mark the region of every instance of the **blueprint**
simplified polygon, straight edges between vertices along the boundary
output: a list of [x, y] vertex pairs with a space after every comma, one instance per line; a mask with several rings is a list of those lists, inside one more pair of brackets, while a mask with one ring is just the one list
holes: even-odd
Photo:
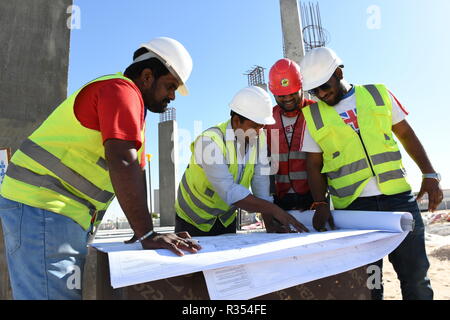
[[[298, 212], [292, 211], [293, 215], [310, 229], [311, 233], [277, 234], [257, 233], [224, 235], [213, 237], [195, 237], [203, 248], [196, 254], [189, 254], [179, 257], [167, 250], [142, 250], [140, 244], [106, 243], [92, 244], [99, 250], [108, 253], [112, 286], [116, 288], [202, 271], [204, 272], [211, 299], [246, 299], [264, 294], [267, 290], [276, 291], [274, 288], [290, 286], [309, 281], [349, 270], [377, 260], [394, 250], [412, 227], [412, 217], [409, 213], [333, 211], [334, 220], [338, 230], [319, 233], [312, 230], [312, 212]], [[313, 265], [312, 272], [297, 267], [298, 262], [306, 268]], [[229, 276], [243, 280], [235, 282], [228, 280]], [[223, 285], [232, 285], [232, 288], [224, 288]], [[253, 269], [264, 270], [255, 273]], [[327, 265], [319, 261], [328, 261]], [[308, 272], [307, 277], [303, 272], [297, 270]], [[323, 266], [318, 268], [314, 263]], [[329, 265], [337, 266], [331, 269]], [[248, 286], [254, 289], [248, 291]], [[263, 280], [258, 279], [259, 274]], [[278, 272], [273, 272], [275, 267]]]
[[212, 300], [240, 300], [249, 299], [287, 288], [351, 270], [376, 261], [382, 258], [394, 250], [404, 239], [407, 233], [395, 234], [373, 241], [354, 246], [310, 254], [261, 262], [251, 263], [203, 271], [208, 289], [209, 295]]

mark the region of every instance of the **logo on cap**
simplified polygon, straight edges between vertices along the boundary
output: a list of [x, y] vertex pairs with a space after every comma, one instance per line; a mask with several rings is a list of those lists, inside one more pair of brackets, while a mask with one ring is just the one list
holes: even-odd
[[282, 79], [281, 81], [281, 85], [284, 87], [288, 87], [289, 85], [289, 79]]

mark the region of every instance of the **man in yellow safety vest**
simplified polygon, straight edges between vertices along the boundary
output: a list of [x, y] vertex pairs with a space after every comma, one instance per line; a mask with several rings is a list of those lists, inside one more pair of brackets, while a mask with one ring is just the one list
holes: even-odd
[[[154, 231], [151, 217], [147, 205], [144, 170], [145, 164], [144, 156], [145, 118], [146, 109], [158, 113], [164, 112], [168, 104], [175, 99], [176, 89], [184, 96], [188, 93], [185, 84], [192, 70], [192, 58], [182, 44], [172, 38], [160, 37], [142, 45], [134, 54], [134, 61], [123, 74], [104, 76], [92, 81], [77, 91], [60, 104], [38, 129], [29, 136], [13, 156], [1, 188], [0, 205], [0, 216], [3, 226], [11, 284], [15, 299], [81, 299], [81, 289], [79, 285], [87, 252], [87, 240], [95, 225], [99, 224], [111, 201], [116, 196], [136, 236], [144, 249], [168, 248], [178, 255], [183, 255], [183, 250], [194, 253], [201, 248], [190, 239], [188, 233], [172, 234], [158, 234]], [[73, 277], [79, 277], [78, 281], [73, 281]]]
[[[308, 179], [314, 201], [313, 206], [315, 210], [313, 225], [318, 230], [323, 230], [327, 221], [333, 229], [333, 221], [327, 198], [327, 190], [336, 209], [378, 211], [406, 211], [413, 215], [415, 222], [415, 228], [406, 238], [400, 246], [389, 255], [400, 281], [404, 299], [432, 299], [433, 293], [427, 274], [429, 263], [425, 252], [424, 235], [424, 226], [417, 203], [411, 191], [402, 162], [399, 148], [394, 138], [394, 134], [422, 171], [423, 177], [419, 198], [426, 192], [429, 197], [429, 210], [434, 211], [444, 196], [439, 185], [440, 177], [431, 164], [422, 145], [405, 118], [407, 113], [396, 97], [383, 85], [351, 85], [343, 79], [343, 63], [333, 50], [326, 48], [316, 48], [307, 53], [301, 62], [304, 89], [317, 97], [319, 101], [303, 109], [307, 125], [302, 151], [307, 152], [307, 165]], [[372, 289], [373, 299], [382, 299], [383, 295], [382, 281], [380, 286]], [[382, 260], [376, 263], [381, 275]]]

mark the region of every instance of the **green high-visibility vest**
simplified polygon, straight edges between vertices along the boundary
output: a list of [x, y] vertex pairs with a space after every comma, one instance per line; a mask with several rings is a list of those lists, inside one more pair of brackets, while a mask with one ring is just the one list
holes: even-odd
[[[99, 224], [107, 208], [115, 196], [106, 164], [104, 147], [101, 132], [84, 127], [76, 118], [74, 111], [74, 103], [77, 96], [87, 84], [60, 104], [42, 124], [39, 128], [28, 137], [13, 156], [0, 190], [3, 197], [35, 207], [61, 214], [74, 220], [86, 230], [90, 227], [92, 221], [94, 217], [95, 224]], [[104, 76], [94, 80], [90, 83], [112, 79], [119, 79], [130, 80], [119, 73], [115, 75]], [[140, 160], [143, 149], [142, 146], [138, 152]], [[144, 129], [141, 136], [144, 140]]]
[[386, 195], [391, 195], [412, 190], [406, 178], [406, 174], [402, 163], [400, 151], [393, 136], [392, 127], [392, 105], [388, 91], [384, 85], [355, 86], [357, 114], [360, 133], [356, 133], [350, 126], [345, 123], [333, 107], [321, 101], [303, 109], [308, 129], [312, 137], [316, 141], [323, 151], [323, 164], [322, 173], [327, 175], [328, 187], [334, 206], [339, 209], [346, 208], [359, 196], [371, 178], [376, 177], [381, 192]]
[[[213, 186], [209, 181], [201, 165], [196, 162], [194, 147], [196, 142], [192, 142], [191, 147], [192, 157], [179, 185], [175, 207], [176, 212], [179, 217], [189, 223], [195, 226], [200, 230], [206, 232], [210, 231], [217, 219], [227, 228], [236, 218], [236, 207], [228, 205], [215, 191]], [[238, 181], [238, 163], [235, 142], [226, 140], [226, 129], [230, 121], [222, 123], [203, 132], [197, 139], [201, 139], [203, 136], [211, 138], [220, 148], [224, 157], [227, 161], [229, 172], [233, 175], [234, 181]], [[265, 135], [261, 133], [256, 144], [251, 145], [249, 161], [245, 165], [239, 184], [247, 188], [250, 186], [254, 173], [254, 169], [257, 158], [258, 147], [261, 150], [266, 150], [266, 144]]]

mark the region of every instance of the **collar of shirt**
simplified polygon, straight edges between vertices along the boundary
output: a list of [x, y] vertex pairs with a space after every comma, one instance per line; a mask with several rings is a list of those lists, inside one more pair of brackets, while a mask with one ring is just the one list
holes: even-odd
[[351, 85], [352, 88], [342, 97], [342, 100], [347, 98], [351, 96], [355, 93], [355, 89], [354, 85]]
[[249, 149], [247, 144], [245, 147], [245, 155], [243, 156], [239, 150], [241, 150], [241, 145], [236, 136], [232, 127], [231, 122], [230, 120], [229, 122], [226, 129], [225, 138], [226, 141], [234, 141], [235, 147], [235, 149], [239, 158], [238, 163], [241, 164], [245, 163], [248, 159], [249, 155]]

